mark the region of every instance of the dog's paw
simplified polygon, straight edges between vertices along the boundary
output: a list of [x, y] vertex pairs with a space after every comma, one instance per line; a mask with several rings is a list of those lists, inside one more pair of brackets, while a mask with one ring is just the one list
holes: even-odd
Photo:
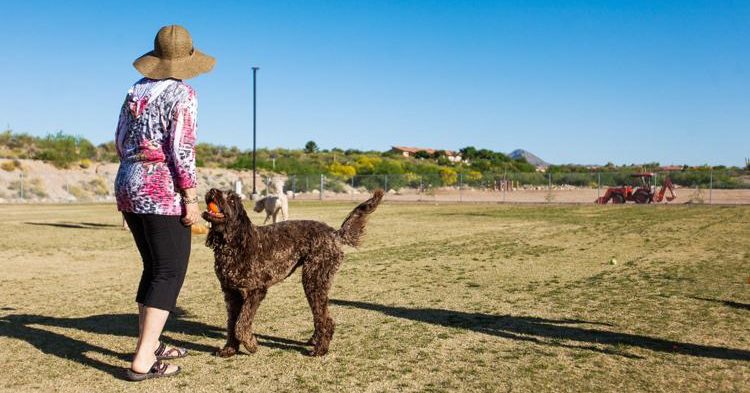
[[258, 346], [256, 337], [254, 335], [250, 340], [242, 342], [243, 347], [250, 353], [254, 353], [258, 350], [257, 349]]
[[225, 358], [233, 356], [237, 353], [237, 348], [227, 346], [227, 347], [222, 348], [215, 352], [215, 355], [219, 357]]
[[306, 345], [315, 346], [317, 345], [317, 339], [314, 334], [313, 336], [308, 339], [305, 343]]
[[328, 352], [328, 348], [324, 348], [316, 347], [306, 353], [310, 356], [316, 357], [325, 356]]

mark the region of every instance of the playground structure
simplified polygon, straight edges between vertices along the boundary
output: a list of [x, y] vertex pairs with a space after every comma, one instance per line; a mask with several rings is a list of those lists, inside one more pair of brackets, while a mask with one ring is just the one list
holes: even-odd
[[[601, 204], [605, 204], [610, 201], [614, 204], [622, 204], [628, 201], [632, 201], [638, 204], [643, 204], [655, 202], [659, 203], [665, 200], [669, 202], [673, 201], [677, 196], [674, 190], [674, 186], [669, 177], [665, 178], [658, 193], [654, 184], [654, 173], [634, 173], [631, 177], [639, 179], [640, 185], [636, 187], [626, 185], [619, 187], [612, 187], [608, 188], [604, 195], [598, 198], [594, 203]], [[666, 194], [668, 190], [669, 195]]]

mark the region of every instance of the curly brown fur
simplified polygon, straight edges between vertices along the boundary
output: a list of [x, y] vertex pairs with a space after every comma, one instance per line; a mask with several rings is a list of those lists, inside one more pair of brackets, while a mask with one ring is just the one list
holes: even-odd
[[318, 221], [287, 221], [267, 226], [252, 225], [238, 194], [211, 189], [206, 195], [206, 203], [213, 202], [218, 205], [221, 213], [204, 212], [203, 217], [212, 224], [205, 244], [213, 249], [215, 258], [215, 270], [223, 291], [228, 314], [227, 327], [227, 341], [224, 347], [217, 352], [218, 356], [228, 357], [238, 353], [240, 343], [250, 352], [257, 350], [257, 342], [252, 332], [252, 323], [259, 305], [267, 293], [268, 288], [290, 276], [298, 267], [302, 266], [302, 284], [313, 315], [314, 332], [308, 343], [314, 346], [311, 355], [320, 356], [327, 354], [334, 331], [335, 324], [328, 311], [328, 295], [334, 276], [344, 257], [342, 245], [358, 246], [361, 242], [367, 218], [377, 207], [383, 196], [382, 190], [377, 190], [372, 198], [356, 207], [349, 215], [338, 230]]

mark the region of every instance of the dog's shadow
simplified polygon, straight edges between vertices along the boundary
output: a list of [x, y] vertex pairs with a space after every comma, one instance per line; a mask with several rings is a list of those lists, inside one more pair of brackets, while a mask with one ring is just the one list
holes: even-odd
[[[85, 341], [45, 329], [49, 328], [59, 328], [72, 329], [95, 334], [130, 337], [137, 338], [138, 315], [133, 313], [105, 314], [70, 318], [25, 314], [11, 314], [0, 317], [0, 337], [13, 338], [27, 342], [43, 353], [68, 360], [72, 360], [82, 365], [95, 368], [119, 378], [123, 378], [123, 368], [96, 359], [95, 354], [113, 357], [126, 362], [131, 360], [132, 353], [121, 353], [97, 344], [95, 338]], [[168, 321], [161, 338], [170, 344], [183, 347], [192, 352], [214, 353], [226, 338], [225, 329], [189, 319], [179, 309]], [[305, 353], [306, 349], [303, 342], [266, 335], [256, 334], [259, 345], [271, 348]], [[174, 334], [216, 339], [216, 346], [210, 346], [173, 338]]]
[[612, 331], [612, 325], [606, 323], [567, 319], [555, 320], [529, 316], [496, 315], [427, 308], [410, 308], [398, 306], [389, 306], [367, 302], [331, 299], [331, 304], [377, 312], [393, 317], [449, 327], [458, 328], [513, 340], [528, 342], [541, 345], [568, 348], [576, 350], [587, 350], [630, 358], [642, 358], [642, 356], [627, 353], [621, 350], [628, 347], [641, 348], [657, 352], [686, 355], [705, 358], [750, 361], [750, 351], [747, 350], [689, 343], [635, 334]]

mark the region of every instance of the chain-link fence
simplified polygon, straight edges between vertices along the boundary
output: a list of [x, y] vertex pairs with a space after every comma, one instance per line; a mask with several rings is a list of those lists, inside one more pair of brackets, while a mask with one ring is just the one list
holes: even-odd
[[426, 175], [400, 174], [357, 175], [349, 178], [321, 175], [289, 175], [284, 183], [284, 189], [292, 198], [306, 200], [365, 200], [373, 189], [382, 188], [388, 192], [390, 200], [448, 202], [566, 203], [593, 203], [597, 201], [616, 203], [621, 201], [614, 194], [622, 194], [625, 202], [645, 202], [637, 196], [647, 191], [649, 198], [646, 202], [713, 204], [750, 204], [750, 171], [732, 170], [695, 170], [696, 171], [653, 172], [651, 176], [640, 176], [632, 172], [548, 173], [442, 173]]
[[[387, 191], [389, 200], [404, 201], [450, 202], [565, 203], [593, 203], [603, 197], [608, 203], [622, 202], [616, 194], [621, 193], [625, 202], [636, 202], [647, 190], [652, 202], [711, 204], [750, 204], [750, 171], [734, 169], [715, 169], [653, 172], [653, 176], [633, 176], [634, 172], [540, 173], [485, 173], [475, 172], [459, 173], [447, 170], [432, 174], [377, 174], [346, 177], [316, 174], [306, 175], [287, 175], [260, 173], [253, 179], [252, 172], [214, 168], [198, 168], [199, 196], [211, 188], [230, 189], [251, 198], [254, 189], [257, 195], [284, 193], [292, 200], [346, 200], [357, 201], [366, 199], [374, 189], [382, 188]], [[113, 186], [118, 164], [104, 164], [72, 170], [56, 169], [29, 160], [16, 167], [3, 167], [0, 171], [0, 202], [9, 203], [36, 202], [114, 202]]]

